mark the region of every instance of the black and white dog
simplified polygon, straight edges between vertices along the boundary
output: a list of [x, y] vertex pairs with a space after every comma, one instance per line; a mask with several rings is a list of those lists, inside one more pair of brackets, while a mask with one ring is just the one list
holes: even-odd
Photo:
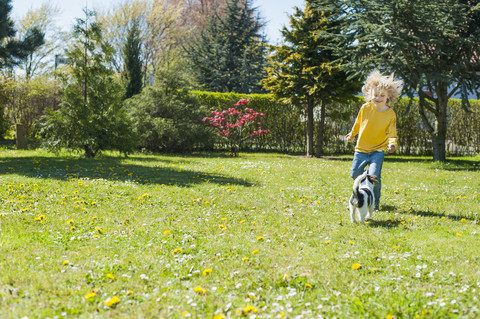
[[378, 182], [377, 176], [373, 175], [368, 175], [368, 171], [365, 171], [364, 173], [356, 178], [353, 185], [353, 193], [351, 197], [349, 202], [351, 221], [353, 222], [357, 222], [357, 211], [359, 219], [362, 223], [373, 216], [374, 204], [375, 200], [373, 190], [373, 185]]

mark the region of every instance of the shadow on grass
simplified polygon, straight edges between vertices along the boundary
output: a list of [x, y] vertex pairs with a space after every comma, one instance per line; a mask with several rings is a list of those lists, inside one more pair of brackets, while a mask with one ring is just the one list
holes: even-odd
[[185, 169], [179, 166], [186, 162], [184, 157], [177, 159], [172, 159], [140, 157], [129, 157], [127, 161], [132, 162], [138, 161], [145, 162], [171, 164], [170, 168], [163, 165], [146, 166], [133, 163], [126, 163], [125, 157], [105, 157], [96, 159], [61, 157], [57, 158], [33, 156], [34, 157], [13, 157], [0, 159], [0, 174], [16, 174], [34, 178], [39, 178], [63, 180], [68, 180], [74, 178], [103, 179], [112, 181], [133, 182], [140, 184], [158, 184], [173, 185], [185, 187], [203, 183], [212, 183], [222, 185], [239, 185], [249, 187], [253, 185], [247, 180], [239, 178], [229, 177], [219, 174]]
[[[476, 218], [470, 214], [469, 216], [465, 215], [448, 215], [443, 213], [439, 213], [427, 210], [399, 210], [396, 206], [388, 205], [381, 205], [382, 211], [387, 212], [387, 214], [391, 214], [406, 215], [413, 216], [428, 217], [440, 219], [448, 219], [456, 221], [460, 221], [461, 219], [470, 220], [476, 220]], [[402, 221], [398, 221], [399, 224]]]
[[398, 227], [401, 223], [401, 221], [399, 220], [377, 220], [373, 219], [373, 220], [368, 221], [368, 226], [372, 227], [383, 228], [394, 228]]
[[460, 221], [461, 219], [470, 220], [472, 221], [477, 219], [472, 216], [462, 215], [449, 215], [442, 213], [438, 213], [430, 211], [414, 210], [403, 211], [405, 210], [402, 211], [397, 211], [397, 213], [404, 215], [418, 216], [425, 217], [430, 217], [442, 219], [448, 219], [456, 221]]
[[[412, 156], [408, 156], [386, 155], [384, 161], [394, 163], [420, 163], [431, 164], [433, 168], [448, 171], [480, 171], [480, 162], [478, 158], [452, 159], [448, 159], [444, 162], [437, 161], [433, 161], [433, 159], [425, 157]], [[323, 159], [333, 161], [339, 161], [344, 162], [353, 160], [353, 155], [346, 155], [344, 156], [327, 156], [320, 158]]]

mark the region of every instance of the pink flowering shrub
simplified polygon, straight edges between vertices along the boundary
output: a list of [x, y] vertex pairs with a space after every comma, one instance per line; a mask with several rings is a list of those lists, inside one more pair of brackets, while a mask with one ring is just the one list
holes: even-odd
[[[203, 118], [203, 122], [214, 128], [218, 134], [228, 140], [231, 146], [232, 153], [236, 156], [241, 144], [248, 139], [252, 139], [270, 132], [261, 128], [261, 122], [256, 118], [265, 116], [265, 114], [257, 112], [250, 108], [246, 108], [242, 111], [235, 108], [230, 108], [223, 111], [211, 111], [212, 116]], [[250, 102], [250, 99], [240, 99], [234, 106], [236, 107], [243, 106]]]

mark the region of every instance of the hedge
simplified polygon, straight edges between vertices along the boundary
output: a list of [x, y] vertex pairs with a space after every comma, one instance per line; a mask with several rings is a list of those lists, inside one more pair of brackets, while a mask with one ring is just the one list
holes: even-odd
[[[243, 98], [253, 100], [248, 106], [256, 111], [265, 113], [265, 117], [262, 121], [262, 127], [271, 133], [261, 137], [244, 146], [244, 150], [253, 150], [287, 152], [304, 152], [306, 148], [306, 124], [303, 109], [277, 101], [271, 94], [254, 94], [216, 93], [200, 91], [193, 91], [200, 105], [206, 106], [210, 110], [224, 110], [230, 108], [239, 100]], [[480, 100], [470, 100], [471, 108], [469, 113], [462, 109], [460, 100], [449, 100], [449, 108], [447, 142], [447, 155], [468, 155], [480, 153]], [[406, 112], [411, 99], [401, 98], [393, 107], [397, 116], [397, 131], [399, 138], [399, 154], [430, 155], [432, 151], [432, 144], [430, 135], [425, 128], [418, 113], [418, 101], [414, 100]], [[336, 103], [327, 106], [327, 113], [324, 149], [326, 153], [353, 153], [353, 144], [345, 142], [344, 135], [348, 133], [354, 123], [357, 114], [363, 102], [363, 97], [349, 103], [343, 104]], [[222, 139], [218, 138], [216, 142], [217, 147], [223, 149], [228, 147]], [[316, 112], [315, 117], [317, 124], [319, 117]], [[317, 134], [317, 125], [314, 132]]]

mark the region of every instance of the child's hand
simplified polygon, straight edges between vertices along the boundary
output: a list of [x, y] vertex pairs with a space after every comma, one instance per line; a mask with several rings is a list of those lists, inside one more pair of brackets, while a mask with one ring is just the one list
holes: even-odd
[[394, 152], [395, 152], [396, 148], [395, 145], [389, 145], [387, 150], [389, 154], [390, 154]]
[[351, 135], [351, 133], [349, 133], [344, 137], [346, 138], [348, 142], [352, 142], [354, 140], [354, 136]]

